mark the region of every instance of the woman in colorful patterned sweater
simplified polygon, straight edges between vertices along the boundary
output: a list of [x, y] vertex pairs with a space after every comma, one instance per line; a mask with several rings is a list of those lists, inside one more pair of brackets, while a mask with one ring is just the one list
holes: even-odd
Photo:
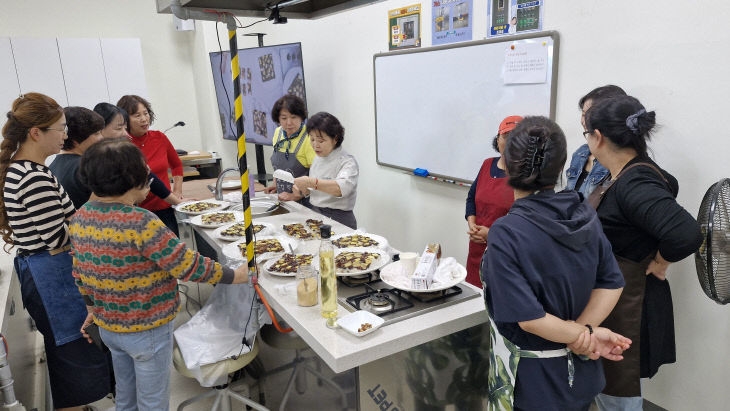
[[173, 345], [173, 321], [179, 308], [177, 280], [213, 283], [240, 283], [249, 281], [245, 264], [234, 271], [187, 248], [155, 214], [135, 205], [145, 199], [149, 191], [150, 175], [141, 151], [126, 139], [111, 139], [97, 143], [85, 152], [81, 160], [80, 177], [98, 198], [83, 205], [73, 217], [69, 227], [74, 256], [73, 275], [86, 302], [89, 313], [85, 326], [94, 321], [100, 328], [101, 339], [111, 349], [117, 386], [116, 410], [167, 410], [169, 403], [169, 376]]

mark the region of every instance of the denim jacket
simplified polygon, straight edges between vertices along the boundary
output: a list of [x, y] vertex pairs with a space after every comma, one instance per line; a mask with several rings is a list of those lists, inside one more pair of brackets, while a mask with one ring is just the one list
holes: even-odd
[[[588, 145], [584, 144], [573, 153], [570, 165], [566, 173], [567, 183], [565, 189], [570, 190], [574, 190], [578, 179], [585, 166], [587, 159], [591, 154]], [[587, 198], [600, 182], [609, 174], [609, 170], [604, 167], [595, 159], [593, 161], [593, 167], [580, 188], [579, 191]]]

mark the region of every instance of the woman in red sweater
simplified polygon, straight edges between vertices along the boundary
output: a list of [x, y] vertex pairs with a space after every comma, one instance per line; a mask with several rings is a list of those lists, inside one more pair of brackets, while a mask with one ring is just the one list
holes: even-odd
[[[127, 131], [132, 141], [143, 153], [151, 171], [156, 174], [177, 197], [182, 199], [182, 187], [183, 177], [182, 164], [174, 148], [164, 133], [154, 130], [149, 130], [150, 125], [155, 121], [155, 115], [148, 100], [136, 95], [125, 95], [118, 101], [117, 106], [129, 112], [129, 121], [127, 125]], [[179, 236], [178, 226], [174, 211], [168, 203], [150, 193], [145, 200], [139, 205], [157, 215], [175, 234]], [[171, 189], [168, 177], [168, 169], [173, 175], [173, 186]]]

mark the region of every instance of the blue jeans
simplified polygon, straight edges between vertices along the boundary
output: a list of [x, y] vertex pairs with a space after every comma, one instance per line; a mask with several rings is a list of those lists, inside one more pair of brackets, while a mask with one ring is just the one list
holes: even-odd
[[635, 397], [616, 397], [599, 393], [595, 399], [598, 408], [602, 411], [643, 411], [643, 399], [641, 396]]
[[101, 338], [111, 351], [116, 382], [116, 411], [152, 411], [169, 410], [169, 391], [170, 369], [172, 361], [173, 343], [173, 328], [174, 320], [161, 326], [140, 332], [120, 333], [109, 331], [100, 327]]

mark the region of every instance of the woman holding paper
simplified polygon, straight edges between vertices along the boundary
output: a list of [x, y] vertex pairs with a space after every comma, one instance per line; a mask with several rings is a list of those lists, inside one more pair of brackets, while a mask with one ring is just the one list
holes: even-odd
[[313, 210], [320, 213], [353, 229], [357, 229], [357, 223], [353, 210], [356, 201], [359, 167], [355, 158], [344, 150], [341, 146], [344, 139], [344, 129], [337, 118], [331, 114], [324, 112], [320, 112], [308, 119], [309, 137], [313, 149], [317, 156], [313, 161], [310, 169], [309, 176], [299, 176], [294, 181], [294, 192], [298, 194], [302, 193], [308, 196]]
[[479, 288], [482, 286], [479, 276], [479, 267], [486, 245], [489, 228], [496, 219], [505, 215], [513, 203], [513, 191], [507, 184], [503, 154], [507, 139], [509, 134], [523, 118], [519, 116], [508, 116], [501, 123], [492, 143], [494, 150], [499, 152], [500, 157], [489, 158], [484, 161], [479, 173], [472, 184], [466, 200], [466, 218], [468, 223], [469, 251], [467, 262], [467, 282]]

